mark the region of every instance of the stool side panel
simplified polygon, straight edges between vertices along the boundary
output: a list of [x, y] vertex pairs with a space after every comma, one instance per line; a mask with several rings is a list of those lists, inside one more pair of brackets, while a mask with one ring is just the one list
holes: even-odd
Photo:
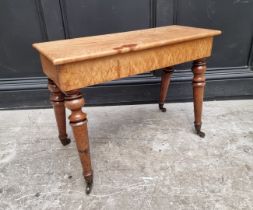
[[126, 77], [147, 72], [154, 70], [187, 62], [210, 56], [212, 48], [213, 37], [209, 37], [191, 41], [144, 50], [135, 52], [135, 51], [124, 54], [120, 54], [101, 58], [61, 65], [58, 71], [58, 84], [63, 91], [67, 91], [81, 88], [101, 83]]
[[58, 66], [53, 65], [53, 63], [43, 55], [41, 54], [40, 53], [40, 58], [44, 74], [49, 78], [54, 81], [57, 85], [58, 86], [59, 86], [58, 77]]

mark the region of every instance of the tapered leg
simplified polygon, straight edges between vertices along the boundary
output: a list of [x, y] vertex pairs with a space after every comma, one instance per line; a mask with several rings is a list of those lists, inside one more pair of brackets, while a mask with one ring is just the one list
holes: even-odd
[[166, 108], [164, 108], [164, 102], [165, 102], [168, 90], [168, 89], [170, 82], [172, 74], [174, 71], [173, 67], [169, 67], [164, 70], [163, 69], [163, 73], [161, 79], [160, 95], [159, 104], [159, 108], [162, 112], [166, 112]]
[[196, 131], [199, 136], [203, 138], [204, 136], [205, 138], [205, 133], [201, 131], [201, 127], [202, 123], [201, 119], [202, 117], [202, 110], [204, 94], [205, 82], [206, 63], [205, 59], [200, 59], [195, 61], [194, 60], [192, 70], [194, 75], [193, 80], [193, 89], [194, 105], [194, 109], [195, 123], [194, 121]]
[[70, 143], [70, 140], [67, 135], [66, 130], [66, 118], [64, 102], [64, 98], [65, 96], [55, 84], [52, 80], [48, 79], [48, 89], [51, 91], [50, 100], [54, 108], [55, 116], [58, 128], [59, 138], [61, 142], [64, 146]]
[[77, 91], [66, 92], [65, 102], [65, 106], [69, 109], [71, 110], [71, 114], [69, 117], [70, 122], [76, 141], [77, 148], [81, 162], [83, 170], [83, 175], [87, 184], [86, 191], [87, 195], [91, 192], [93, 181], [93, 175], [90, 157], [89, 144], [88, 132], [87, 127], [87, 118], [86, 114], [82, 111], [82, 106], [85, 104], [84, 99], [80, 92], [77, 90]]

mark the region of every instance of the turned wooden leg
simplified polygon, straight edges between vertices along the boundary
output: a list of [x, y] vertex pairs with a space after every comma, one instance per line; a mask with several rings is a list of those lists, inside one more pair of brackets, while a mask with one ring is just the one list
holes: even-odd
[[61, 142], [64, 146], [70, 143], [70, 140], [67, 135], [66, 130], [66, 118], [64, 102], [64, 98], [65, 96], [55, 84], [52, 80], [48, 79], [48, 89], [51, 91], [50, 100], [54, 108], [55, 116], [58, 128], [59, 138]]
[[204, 94], [205, 82], [206, 62], [206, 60], [204, 59], [200, 59], [193, 62], [193, 64], [192, 71], [194, 75], [193, 80], [193, 87], [194, 107], [194, 112], [195, 120], [194, 122], [196, 131], [199, 136], [203, 138], [204, 136], [205, 138], [205, 133], [201, 131], [201, 127], [202, 123], [201, 119], [202, 117], [202, 110]]
[[174, 71], [173, 67], [169, 67], [165, 69], [164, 68], [163, 73], [161, 79], [160, 95], [159, 104], [159, 108], [162, 112], [166, 112], [166, 108], [164, 108], [164, 102], [165, 102], [168, 90], [168, 89], [170, 82], [172, 74]]
[[65, 106], [69, 109], [71, 110], [71, 114], [69, 117], [70, 122], [76, 141], [77, 148], [81, 162], [83, 170], [83, 175], [87, 184], [86, 188], [86, 192], [88, 195], [91, 191], [93, 182], [93, 175], [90, 157], [89, 144], [88, 132], [87, 127], [87, 118], [86, 114], [82, 111], [82, 106], [85, 104], [84, 99], [79, 90], [74, 91], [66, 92], [65, 101]]

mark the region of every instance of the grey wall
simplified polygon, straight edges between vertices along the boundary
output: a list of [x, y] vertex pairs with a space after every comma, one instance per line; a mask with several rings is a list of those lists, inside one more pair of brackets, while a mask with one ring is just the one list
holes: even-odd
[[[31, 44], [37, 42], [93, 35], [175, 24], [218, 29], [223, 30], [223, 35], [215, 39], [213, 55], [208, 61], [208, 65], [206, 99], [243, 98], [253, 97], [252, 47], [253, 41], [253, 0], [244, 1], [240, 0], [137, 0], [77, 0], [73, 1], [67, 0], [0, 0], [0, 108], [18, 108], [45, 107], [49, 106], [47, 98], [46, 79], [42, 73], [38, 54], [32, 49]], [[92, 105], [109, 104], [148, 103], [157, 101], [159, 91], [160, 78], [150, 73], [97, 86], [84, 89], [88, 104]], [[168, 99], [172, 101], [190, 101], [192, 97], [190, 90], [191, 80], [190, 64], [179, 65], [174, 76]]]

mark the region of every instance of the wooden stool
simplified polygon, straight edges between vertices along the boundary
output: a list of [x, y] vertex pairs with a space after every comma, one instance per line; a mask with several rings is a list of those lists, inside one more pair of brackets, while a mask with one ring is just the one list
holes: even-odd
[[89, 148], [89, 143], [87, 125], [87, 115], [81, 110], [85, 103], [84, 99], [79, 89], [89, 86], [158, 69], [164, 68], [164, 72], [162, 76], [159, 107], [165, 113], [164, 103], [173, 70], [172, 66], [186, 62], [194, 61], [192, 69], [194, 75], [193, 80], [193, 86], [195, 125], [196, 133], [203, 138], [204, 134], [201, 130], [201, 120], [205, 81], [206, 62], [205, 59], [211, 55], [212, 45], [214, 36], [221, 34], [221, 31], [179, 26], [171, 26], [113, 34], [64, 40], [33, 44], [33, 47], [39, 51], [44, 73], [48, 76], [48, 87], [51, 93], [50, 99], [54, 107], [55, 115], [59, 133], [59, 138], [64, 146], [69, 144], [70, 140], [67, 136], [66, 130], [65, 107], [71, 110], [71, 114], [69, 117], [83, 169], [83, 174], [87, 184], [86, 193], [89, 194], [92, 188], [93, 178]]

